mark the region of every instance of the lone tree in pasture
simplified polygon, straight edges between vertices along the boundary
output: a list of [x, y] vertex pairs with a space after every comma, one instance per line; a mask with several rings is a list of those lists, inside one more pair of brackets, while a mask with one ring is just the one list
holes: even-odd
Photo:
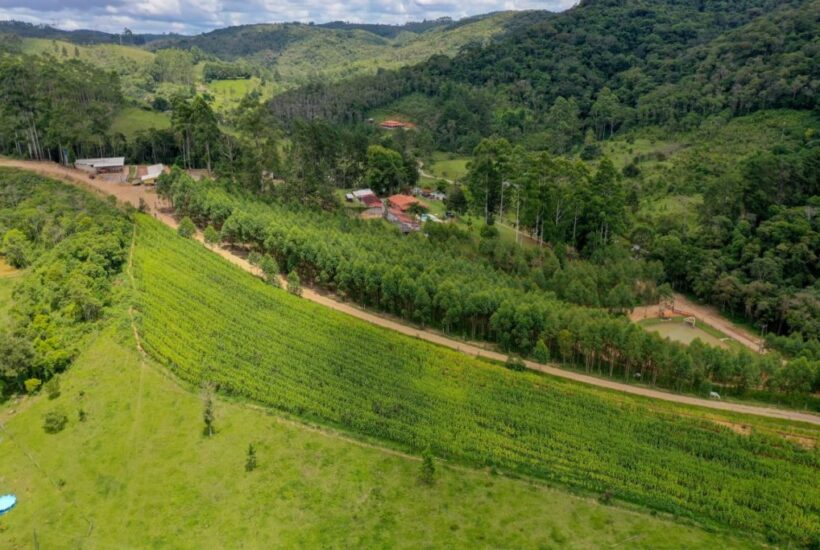
[[196, 231], [196, 227], [193, 222], [190, 218], [186, 216], [182, 219], [178, 228], [178, 233], [181, 237], [186, 238], [190, 238], [194, 235]]
[[287, 279], [287, 288], [288, 292], [297, 296], [301, 296], [302, 292], [301, 281], [298, 275], [295, 270], [289, 273]]
[[432, 453], [428, 447], [422, 454], [422, 461], [420, 473], [420, 481], [427, 485], [432, 485], [435, 480], [435, 465], [433, 459]]
[[215, 421], [215, 416], [213, 398], [213, 389], [210, 384], [206, 384], [203, 389], [203, 412], [204, 434], [209, 437], [213, 435], [215, 431], [214, 425]]
[[251, 442], [248, 447], [246, 457], [245, 468], [246, 472], [251, 472], [256, 469], [257, 465], [256, 450], [254, 445]]
[[64, 429], [68, 422], [68, 418], [64, 412], [60, 409], [56, 409], [47, 413], [44, 417], [43, 428], [46, 433], [53, 434], [60, 432]]

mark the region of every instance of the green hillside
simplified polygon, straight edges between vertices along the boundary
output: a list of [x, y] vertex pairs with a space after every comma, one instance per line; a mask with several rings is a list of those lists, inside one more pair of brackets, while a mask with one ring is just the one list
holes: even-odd
[[[723, 548], [755, 548], [756, 542], [602, 504], [538, 484], [438, 463], [435, 484], [430, 488], [418, 482], [419, 461], [325, 428], [317, 428], [235, 400], [216, 400], [217, 436], [207, 439], [201, 433], [202, 402], [197, 389], [178, 382], [153, 362], [141, 363], [123, 310], [119, 311], [112, 326], [102, 332], [61, 379], [61, 395], [52, 401], [45, 395], [0, 405], [0, 491], [14, 491], [20, 500], [16, 509], [3, 519], [3, 541], [9, 548], [30, 547], [36, 540], [41, 547], [226, 547], [241, 540], [245, 546], [365, 546], [416, 547], [430, 545], [467, 546], [478, 540], [489, 546], [582, 548], [602, 544], [614, 545], [628, 541], [632, 548], [673, 548], [714, 545]], [[44, 414], [60, 408], [70, 416], [68, 427], [59, 434], [45, 434], [42, 428]], [[244, 470], [247, 446], [252, 442], [257, 450], [258, 468], [250, 474]], [[78, 410], [84, 410], [86, 421], [78, 421]]]
[[815, 453], [761, 432], [753, 440], [703, 421], [671, 416], [634, 399], [530, 373], [518, 373], [376, 328], [292, 296], [243, 273], [197, 243], [181, 239], [149, 217], [139, 217], [134, 271], [139, 285], [140, 328], [147, 351], [185, 380], [195, 383], [210, 382], [229, 395], [245, 397], [300, 416], [387, 441], [414, 452], [429, 446], [435, 453], [469, 465], [495, 467], [597, 494], [609, 492], [624, 501], [711, 523], [802, 539], [815, 537], [820, 528], [810, 510], [813, 497], [807, 490], [817, 470]]
[[[649, 432], [616, 430], [620, 442], [607, 453], [635, 445], [645, 450], [636, 454], [638, 472], [655, 454], [684, 453], [689, 444], [721, 450], [710, 467], [725, 470], [721, 463], [746, 457], [759, 467], [763, 462], [742, 450], [753, 442], [705, 419], [675, 420], [671, 415], [682, 411], [662, 404], [627, 399], [574, 384], [505, 370], [500, 367], [384, 332], [307, 303], [248, 276], [197, 243], [180, 237], [148, 216], [138, 215], [136, 233], [130, 231], [128, 216], [90, 194], [31, 175], [4, 169], [2, 181], [24, 198], [18, 207], [3, 202], [2, 219], [15, 225], [37, 215], [35, 203], [68, 230], [68, 235], [45, 228], [59, 243], [42, 243], [30, 250], [37, 256], [30, 270], [0, 278], [0, 320], [14, 307], [24, 337], [43, 347], [40, 331], [49, 330], [52, 338], [75, 334], [79, 326], [85, 335], [71, 340], [78, 353], [42, 390], [0, 403], [0, 491], [16, 493], [18, 506], [3, 518], [3, 540], [12, 547], [228, 546], [239, 540], [248, 546], [334, 546], [335, 545], [418, 547], [445, 544], [456, 546], [583, 547], [629, 543], [632, 548], [679, 548], [685, 546], [760, 547], [760, 537], [731, 533], [723, 522], [692, 523], [692, 515], [679, 508], [680, 517], [648, 514], [643, 506], [631, 509], [620, 504], [631, 499], [615, 490], [598, 501], [599, 491], [580, 491], [580, 496], [564, 490], [570, 478], [594, 477], [594, 446], [567, 463], [542, 456], [557, 470], [564, 472], [550, 489], [541, 480], [515, 480], [461, 458], [451, 442], [434, 437], [441, 427], [422, 420], [443, 399], [479, 404], [455, 384], [460, 378], [486, 397], [496, 394], [502, 402], [510, 388], [535, 388], [565, 411], [551, 429], [549, 448], [567, 445], [573, 437], [565, 428], [580, 405], [586, 417], [591, 409], [609, 426], [631, 417]], [[243, 352], [233, 347], [233, 335], [224, 328], [236, 321], [231, 307], [208, 311], [213, 323], [195, 328], [198, 349], [224, 349], [235, 357], [225, 363], [216, 356], [195, 376], [187, 359], [190, 321], [214, 305], [209, 300], [222, 294], [250, 312], [264, 313], [266, 339], [251, 337]], [[780, 432], [815, 437], [814, 430], [770, 420], [750, 420], [758, 432], [753, 445], [769, 456], [764, 461], [789, 471], [797, 484], [812, 455], [781, 438]], [[282, 383], [235, 386], [222, 382], [215, 401], [215, 435], [203, 434], [201, 381], [240, 380], [250, 358], [255, 366], [264, 362]], [[67, 316], [77, 309], [65, 300], [89, 299], [71, 284], [47, 287], [64, 270], [79, 269], [98, 278], [88, 283], [96, 293], [111, 293], [103, 308], [92, 321]], [[421, 465], [415, 452], [402, 454], [401, 432], [389, 430], [409, 413], [419, 420], [406, 431], [427, 440], [447, 462], [435, 459], [432, 485], [420, 482]], [[334, 349], [342, 362], [335, 374], [322, 369], [301, 389], [286, 383], [307, 365], [293, 347], [297, 340], [321, 352]], [[778, 496], [785, 525], [797, 518], [806, 484]], [[350, 362], [341, 357], [362, 347], [396, 359], [368, 373], [374, 362]], [[488, 444], [499, 445], [516, 429], [516, 418], [505, 404], [501, 416], [483, 429], [505, 426]], [[647, 453], [654, 434], [684, 430], [688, 443]], [[393, 372], [389, 384], [368, 384], [372, 400], [363, 410], [358, 378]], [[155, 330], [154, 315], [161, 309], [178, 338], [171, 349], [157, 342], [171, 342]], [[138, 351], [141, 339], [153, 357], [180, 354], [171, 369], [181, 380]], [[181, 285], [209, 301], [167, 299]], [[367, 428], [368, 418], [382, 418], [384, 440]], [[22, 285], [23, 305], [6, 299], [12, 286]], [[349, 411], [351, 423], [327, 415], [328, 407]], [[407, 388], [389, 401], [381, 399], [390, 384]], [[37, 307], [41, 314], [29, 333], [27, 307]], [[248, 471], [247, 446], [254, 445], [256, 465]], [[327, 340], [343, 322], [347, 337]], [[187, 277], [164, 278], [185, 265]], [[4, 377], [9, 372], [8, 352], [0, 359]], [[352, 400], [340, 408], [335, 400], [347, 393]], [[779, 527], [769, 536], [778, 539], [789, 534]], [[262, 342], [290, 347], [276, 352]], [[756, 487], [772, 482], [750, 476]], [[664, 510], [654, 498], [644, 504]], [[66, 297], [49, 293], [68, 287]], [[50, 327], [42, 316], [61, 320]], [[242, 306], [248, 299], [265, 307]], [[1, 338], [12, 325], [0, 324]], [[137, 236], [129, 248], [126, 234]]]

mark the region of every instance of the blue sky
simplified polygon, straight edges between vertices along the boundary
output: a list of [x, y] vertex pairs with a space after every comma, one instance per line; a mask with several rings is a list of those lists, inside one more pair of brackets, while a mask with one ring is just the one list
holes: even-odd
[[449, 16], [455, 19], [467, 16], [502, 10], [541, 9], [558, 11], [571, 7], [578, 0], [474, 0], [470, 1], [436, 0], [359, 0], [337, 1], [301, 0], [255, 0], [247, 1], [223, 0], [0, 0], [0, 19], [10, 19], [47, 24], [66, 29], [88, 28], [110, 32], [121, 32], [125, 26], [136, 32], [149, 32], [154, 33], [173, 32], [193, 34], [231, 25], [266, 22], [301, 21], [325, 22], [339, 20], [354, 22], [400, 23]]

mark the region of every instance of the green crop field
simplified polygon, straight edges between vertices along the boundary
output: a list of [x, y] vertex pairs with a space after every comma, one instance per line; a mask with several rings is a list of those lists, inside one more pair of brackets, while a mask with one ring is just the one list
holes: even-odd
[[[172, 380], [154, 363], [142, 367], [129, 329], [120, 323], [102, 333], [62, 378], [60, 397], [50, 401], [45, 395], [0, 406], [0, 492], [14, 491], [20, 499], [17, 508], [2, 520], [3, 547], [31, 547], [36, 539], [41, 548], [88, 547], [227, 547], [241, 539], [246, 547], [338, 546], [374, 547], [467, 546], [478, 539], [487, 546], [584, 548], [627, 543], [634, 548], [670, 548], [693, 547], [750, 548], [759, 546], [750, 540], [712, 532], [580, 498], [549, 487], [439, 464], [434, 486], [428, 487], [418, 483], [418, 461], [350, 440], [335, 431], [318, 429], [231, 401], [216, 401], [217, 435], [206, 439], [201, 434], [201, 401], [196, 391]], [[57, 435], [42, 432], [42, 415], [59, 408], [71, 415], [67, 428]], [[258, 470], [244, 472], [245, 450], [252, 441], [257, 448]], [[76, 418], [80, 407], [87, 413], [84, 423]]]
[[[180, 377], [193, 383], [209, 381], [229, 395], [242, 396], [299, 416], [393, 443], [402, 449], [417, 450], [430, 446], [437, 455], [474, 466], [490, 466], [598, 494], [610, 492], [614, 498], [701, 521], [790, 539], [811, 540], [820, 534], [816, 478], [820, 467], [817, 454], [785, 439], [760, 431], [750, 438], [707, 421], [675, 416], [637, 400], [531, 373], [518, 373], [383, 330], [298, 299], [242, 272], [195, 242], [184, 240], [146, 216], [139, 216], [135, 260], [141, 333], [147, 350]], [[746, 420], [756, 426], [763, 421]]]

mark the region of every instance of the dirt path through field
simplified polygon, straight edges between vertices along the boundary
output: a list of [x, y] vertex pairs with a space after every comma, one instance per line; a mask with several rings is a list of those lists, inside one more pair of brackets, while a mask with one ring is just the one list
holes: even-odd
[[[620, 392], [683, 404], [779, 419], [805, 422], [820, 426], [820, 416], [808, 413], [735, 403], [709, 400], [626, 384], [566, 370], [557, 367], [526, 361], [527, 367], [550, 375]], [[12, 160], [0, 158], [0, 166], [13, 167], [31, 171], [75, 184], [106, 194], [115, 196], [118, 200], [137, 206], [141, 197], [148, 206], [150, 214], [174, 229], [179, 225], [167, 208], [152, 190], [144, 187], [110, 183], [99, 179], [91, 180], [83, 173], [51, 163]], [[375, 325], [452, 349], [470, 355], [505, 362], [507, 355], [484, 349], [476, 345], [456, 340], [432, 331], [420, 329], [377, 315], [308, 288], [304, 288], [303, 298], [347, 314]], [[209, 246], [210, 249], [235, 265], [255, 275], [260, 274], [258, 269], [237, 253], [223, 247]], [[196, 237], [202, 243], [202, 236], [200, 232]]]

